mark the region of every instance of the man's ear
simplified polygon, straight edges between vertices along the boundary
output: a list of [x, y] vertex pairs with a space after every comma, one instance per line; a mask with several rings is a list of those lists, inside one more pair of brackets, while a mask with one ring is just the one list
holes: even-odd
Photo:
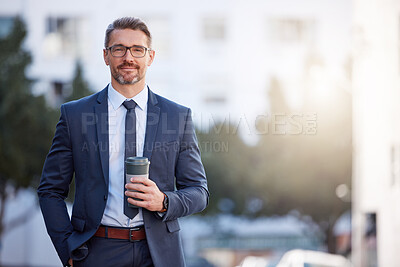
[[150, 66], [151, 66], [151, 65], [154, 60], [155, 55], [155, 51], [154, 50], [150, 50], [149, 53], [150, 58], [147, 65]]
[[109, 65], [108, 54], [108, 50], [104, 49], [103, 50], [103, 57], [106, 65], [108, 66]]

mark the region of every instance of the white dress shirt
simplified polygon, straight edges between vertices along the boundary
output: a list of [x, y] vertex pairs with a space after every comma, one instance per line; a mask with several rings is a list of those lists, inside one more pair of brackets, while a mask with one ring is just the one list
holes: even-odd
[[132, 98], [128, 99], [115, 90], [110, 83], [108, 87], [108, 111], [109, 133], [109, 189], [107, 201], [104, 213], [101, 222], [102, 225], [122, 227], [134, 227], [143, 225], [143, 218], [141, 207], [138, 213], [133, 219], [129, 219], [123, 212], [124, 206], [124, 193], [125, 177], [124, 173], [125, 141], [125, 120], [127, 109], [121, 104], [126, 100], [133, 100], [138, 104], [135, 108], [136, 118], [136, 155], [139, 157], [143, 156], [144, 143], [147, 117], [147, 112], [148, 90], [146, 85], [142, 91]]

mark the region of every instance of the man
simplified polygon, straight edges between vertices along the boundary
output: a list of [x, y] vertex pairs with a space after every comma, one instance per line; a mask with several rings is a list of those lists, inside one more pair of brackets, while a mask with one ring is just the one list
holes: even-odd
[[[111, 73], [111, 83], [103, 90], [93, 95], [62, 105], [60, 119], [57, 125], [53, 143], [45, 162], [38, 192], [40, 204], [48, 232], [64, 266], [166, 266], [176, 267], [185, 265], [179, 232], [180, 228], [177, 218], [202, 211], [208, 203], [207, 183], [192, 122], [190, 109], [172, 102], [153, 93], [145, 83], [146, 70], [154, 61], [155, 51], [151, 49], [151, 35], [147, 27], [139, 18], [125, 17], [116, 20], [108, 26], [105, 37], [104, 60]], [[124, 160], [129, 156], [144, 156], [150, 160], [149, 179], [134, 177], [130, 183], [125, 184]], [[69, 186], [75, 173], [75, 197], [71, 219], [69, 218], [64, 200], [68, 194]], [[135, 208], [129, 207], [126, 201], [139, 207]], [[129, 189], [140, 192], [125, 191]]]

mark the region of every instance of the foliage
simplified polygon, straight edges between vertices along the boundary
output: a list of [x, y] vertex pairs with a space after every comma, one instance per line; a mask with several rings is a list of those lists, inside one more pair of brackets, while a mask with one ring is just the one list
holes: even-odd
[[[82, 65], [78, 60], [75, 68], [75, 72], [74, 77], [72, 83], [72, 92], [70, 96], [66, 99], [66, 102], [80, 99], [93, 93], [90, 89], [88, 85], [83, 76], [83, 72]], [[67, 198], [66, 201], [73, 203], [75, 196], [75, 174], [72, 181], [70, 185], [69, 193]]]
[[210, 204], [206, 211], [209, 213], [217, 213], [223, 211], [232, 212], [236, 214], [240, 214], [245, 213], [246, 207], [245, 207], [247, 199], [253, 191], [252, 182], [254, 174], [251, 170], [253, 157], [249, 148], [243, 142], [237, 134], [237, 128], [226, 123], [218, 123], [206, 132], [198, 132], [199, 143], [202, 151], [202, 160], [206, 170], [206, 174], [208, 178], [208, 184], [210, 192]]
[[36, 187], [38, 182], [45, 157], [48, 151], [54, 128], [56, 117], [54, 111], [47, 107], [43, 96], [36, 96], [31, 93], [31, 83], [33, 82], [26, 77], [25, 71], [31, 62], [31, 54], [23, 50], [23, 42], [26, 35], [25, 25], [21, 19], [16, 17], [13, 28], [9, 35], [0, 40], [0, 152], [0, 237], [5, 229], [4, 222], [4, 204], [7, 198], [21, 188], [32, 186]]
[[[277, 79], [272, 79], [269, 88], [269, 94], [270, 108], [268, 116], [258, 122], [259, 135], [260, 139], [256, 146], [248, 146], [242, 141], [237, 132], [228, 129], [235, 129], [234, 125], [218, 125], [206, 132], [199, 131], [198, 135], [201, 144], [205, 142], [228, 142], [228, 151], [213, 153], [202, 148], [202, 157], [208, 179], [211, 196], [210, 205], [204, 213], [229, 212], [240, 215], [260, 216], [283, 215], [295, 210], [306, 218], [310, 215], [314, 221], [318, 222], [327, 233], [327, 237], [331, 235], [331, 229], [335, 221], [342, 213], [350, 208], [350, 203], [342, 201], [335, 194], [336, 187], [341, 184], [345, 184], [350, 187], [351, 181], [352, 150], [351, 145], [351, 98], [347, 93], [339, 90], [330, 101], [338, 106], [307, 104], [299, 111], [292, 110], [286, 102], [282, 89]], [[221, 131], [215, 131], [215, 129], [226, 129]], [[232, 205], [233, 209], [225, 208]], [[225, 199], [230, 199], [231, 203]]]
[[89, 88], [89, 87], [86, 81], [84, 80], [83, 75], [82, 64], [79, 62], [77, 62], [76, 65], [74, 77], [72, 83], [72, 93], [67, 100], [68, 101], [76, 100], [89, 95], [93, 93]]

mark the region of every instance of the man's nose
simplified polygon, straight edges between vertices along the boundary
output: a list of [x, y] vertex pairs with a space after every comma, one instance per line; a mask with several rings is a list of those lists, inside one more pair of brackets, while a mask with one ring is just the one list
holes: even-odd
[[131, 62], [134, 60], [134, 56], [133, 58], [130, 48], [129, 50], [128, 48], [124, 56], [124, 60]]

